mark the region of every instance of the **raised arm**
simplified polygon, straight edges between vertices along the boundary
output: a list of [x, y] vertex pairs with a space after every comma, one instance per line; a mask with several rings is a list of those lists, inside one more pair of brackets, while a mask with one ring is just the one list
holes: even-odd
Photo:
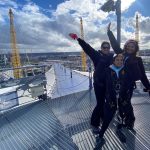
[[92, 48], [89, 44], [84, 41], [83, 39], [77, 37], [79, 36], [75, 35], [77, 34], [71, 33], [69, 35], [72, 39], [77, 40], [79, 44], [87, 55], [93, 60], [93, 59], [96, 55], [98, 52]]
[[110, 28], [111, 24], [110, 22], [107, 29], [107, 34], [110, 42], [113, 49], [116, 54], [122, 53], [123, 51], [120, 47], [115, 37], [112, 32], [111, 30], [110, 32]]

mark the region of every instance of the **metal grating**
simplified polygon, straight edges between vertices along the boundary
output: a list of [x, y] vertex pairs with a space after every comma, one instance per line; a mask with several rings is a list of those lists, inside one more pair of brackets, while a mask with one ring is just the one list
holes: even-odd
[[39, 150], [46, 149], [59, 149], [63, 150], [67, 149], [72, 150], [77, 149], [76, 145], [74, 144], [72, 139], [71, 139], [63, 128], [59, 121], [54, 115], [50, 109], [47, 104], [47, 102], [38, 102], [18, 109], [2, 115], [0, 117], [0, 146], [0, 150], [26, 150], [41, 149]]
[[95, 149], [110, 150], [150, 150], [150, 124], [150, 110], [150, 98], [146, 94], [136, 91], [132, 100], [133, 105], [136, 118], [135, 127], [136, 133], [124, 129], [124, 132], [127, 138], [127, 142], [125, 144], [121, 143], [115, 133], [117, 120], [114, 119], [108, 129], [104, 137], [105, 139], [105, 143], [102, 148], [97, 147], [97, 142], [96, 138], [91, 131], [90, 124], [90, 119], [93, 109], [95, 105], [95, 96], [93, 91], [84, 91], [72, 94], [54, 99], [51, 100], [38, 102], [21, 107], [10, 111], [0, 116], [0, 150], [43, 150], [49, 149], [52, 150], [91, 150]]
[[[89, 92], [90, 91], [85, 91], [83, 92], [75, 93], [67, 96], [61, 97], [49, 102], [52, 109], [57, 118], [58, 118], [64, 127], [69, 133], [69, 134], [80, 150], [88, 150], [99, 149], [101, 148], [97, 147], [96, 137], [92, 134], [90, 126], [90, 119], [92, 111], [95, 105], [95, 97], [93, 91]], [[150, 99], [147, 94], [141, 93], [140, 93], [136, 91], [132, 100], [134, 108], [135, 116], [136, 116], [135, 129], [136, 133], [129, 131], [125, 128], [123, 131], [127, 138], [127, 142], [125, 144], [121, 143], [117, 136], [116, 135], [115, 130], [116, 132], [116, 123], [117, 123], [116, 119], [114, 119], [106, 132], [105, 137], [104, 135], [105, 141], [105, 143], [101, 149], [106, 150], [149, 150], [150, 148], [150, 131], [149, 133], [150, 127], [150, 117], [149, 119], [150, 113]]]

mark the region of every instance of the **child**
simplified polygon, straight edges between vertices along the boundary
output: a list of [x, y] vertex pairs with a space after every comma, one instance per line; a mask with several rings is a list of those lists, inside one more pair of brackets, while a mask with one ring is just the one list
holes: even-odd
[[124, 56], [121, 54], [116, 54], [118, 55], [114, 55], [113, 62], [113, 64], [109, 66], [110, 67], [106, 69], [106, 100], [104, 106], [104, 118], [99, 134], [99, 140], [100, 144], [103, 140], [104, 142], [103, 136], [109, 125], [117, 109], [119, 109], [119, 111], [123, 116], [126, 111], [123, 109], [125, 108], [127, 103], [128, 103], [125, 98], [125, 97], [127, 94], [127, 90], [129, 85], [127, 84], [130, 83], [126, 80], [128, 80], [127, 74], [125, 72], [123, 64]]

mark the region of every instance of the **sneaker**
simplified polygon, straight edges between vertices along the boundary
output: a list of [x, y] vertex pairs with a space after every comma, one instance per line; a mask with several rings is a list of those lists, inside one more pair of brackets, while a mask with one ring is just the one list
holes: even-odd
[[118, 123], [117, 125], [117, 129], [121, 129], [127, 127], [125, 126], [127, 125]]
[[123, 124], [117, 124], [117, 129], [121, 129], [123, 126]]
[[99, 127], [91, 126], [92, 132], [94, 134], [99, 134], [100, 130]]
[[133, 130], [133, 127], [129, 126], [127, 126], [128, 131], [129, 130]]
[[130, 130], [135, 130], [133, 129], [134, 127], [134, 123], [131, 124], [126, 126], [126, 128]]
[[102, 147], [103, 145], [104, 143], [105, 145], [105, 139], [103, 137], [99, 137], [96, 141], [96, 147]]

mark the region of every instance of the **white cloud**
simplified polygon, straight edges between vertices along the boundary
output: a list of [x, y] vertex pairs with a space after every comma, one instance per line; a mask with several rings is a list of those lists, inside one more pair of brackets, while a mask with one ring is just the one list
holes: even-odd
[[[112, 16], [116, 17], [112, 13], [111, 18], [109, 18], [110, 15], [100, 10], [101, 5], [107, 0], [95, 0], [95, 4], [92, 0], [74, 0], [66, 1], [58, 5], [56, 11], [52, 10], [52, 6], [53, 5], [49, 4], [51, 10], [45, 10], [39, 6], [35, 4], [30, 0], [27, 1], [26, 5], [23, 6], [19, 5], [13, 1], [9, 0], [5, 1], [5, 3], [1, 0], [0, 0], [0, 4], [4, 4], [2, 5], [6, 7], [0, 7], [0, 20], [4, 22], [1, 27], [0, 34], [1, 35], [0, 48], [9, 48], [10, 46], [9, 24], [8, 11], [9, 5], [11, 5], [13, 9], [15, 26], [17, 38], [17, 43], [20, 50], [27, 49], [27, 50], [34, 49], [31, 51], [39, 52], [46, 51], [44, 52], [58, 51], [56, 52], [65, 51], [80, 51], [81, 49], [77, 42], [70, 39], [67, 33], [74, 32], [80, 35], [80, 21], [79, 17], [83, 16], [83, 20], [85, 40], [95, 48], [99, 50], [100, 44], [103, 40], [108, 40], [106, 33], [107, 27], [109, 20], [114, 20]], [[123, 19], [126, 23], [122, 23], [122, 38], [124, 42], [128, 37], [133, 36], [133, 32], [126, 31], [126, 26], [133, 28], [134, 18], [129, 18], [127, 19]], [[122, 9], [125, 10], [136, 0], [126, 0], [126, 3], [122, 0]], [[149, 23], [148, 18], [143, 19], [143, 27], [144, 25], [148, 28]], [[116, 32], [116, 23], [113, 24], [112, 30]], [[146, 27], [141, 31], [146, 33]], [[48, 16], [45, 12], [49, 12]]]
[[17, 3], [11, 0], [0, 0], [0, 5], [4, 7], [9, 7], [18, 8], [18, 7]]
[[128, 9], [136, 0], [121, 0], [121, 10], [124, 11]]
[[[138, 13], [139, 19], [139, 41], [140, 39], [139, 43], [140, 49], [150, 49], [150, 35], [149, 37], [150, 32], [149, 28], [150, 26], [150, 17], [145, 17], [141, 15], [143, 14]], [[135, 28], [136, 24], [136, 18], [135, 20], [136, 16], [137, 12], [136, 12], [134, 17], [128, 18], [124, 18], [122, 21], [122, 32], [121, 30], [122, 46], [126, 40], [130, 39], [134, 39], [135, 38], [136, 26]], [[127, 29], [128, 27], [128, 31]]]
[[5, 22], [4, 19], [0, 13], [0, 22]]
[[[136, 0], [121, 0], [121, 10], [124, 11], [128, 9]], [[109, 0], [91, 0], [92, 3], [97, 3], [101, 5], [102, 5]], [[118, 0], [114, 0], [115, 2]]]

